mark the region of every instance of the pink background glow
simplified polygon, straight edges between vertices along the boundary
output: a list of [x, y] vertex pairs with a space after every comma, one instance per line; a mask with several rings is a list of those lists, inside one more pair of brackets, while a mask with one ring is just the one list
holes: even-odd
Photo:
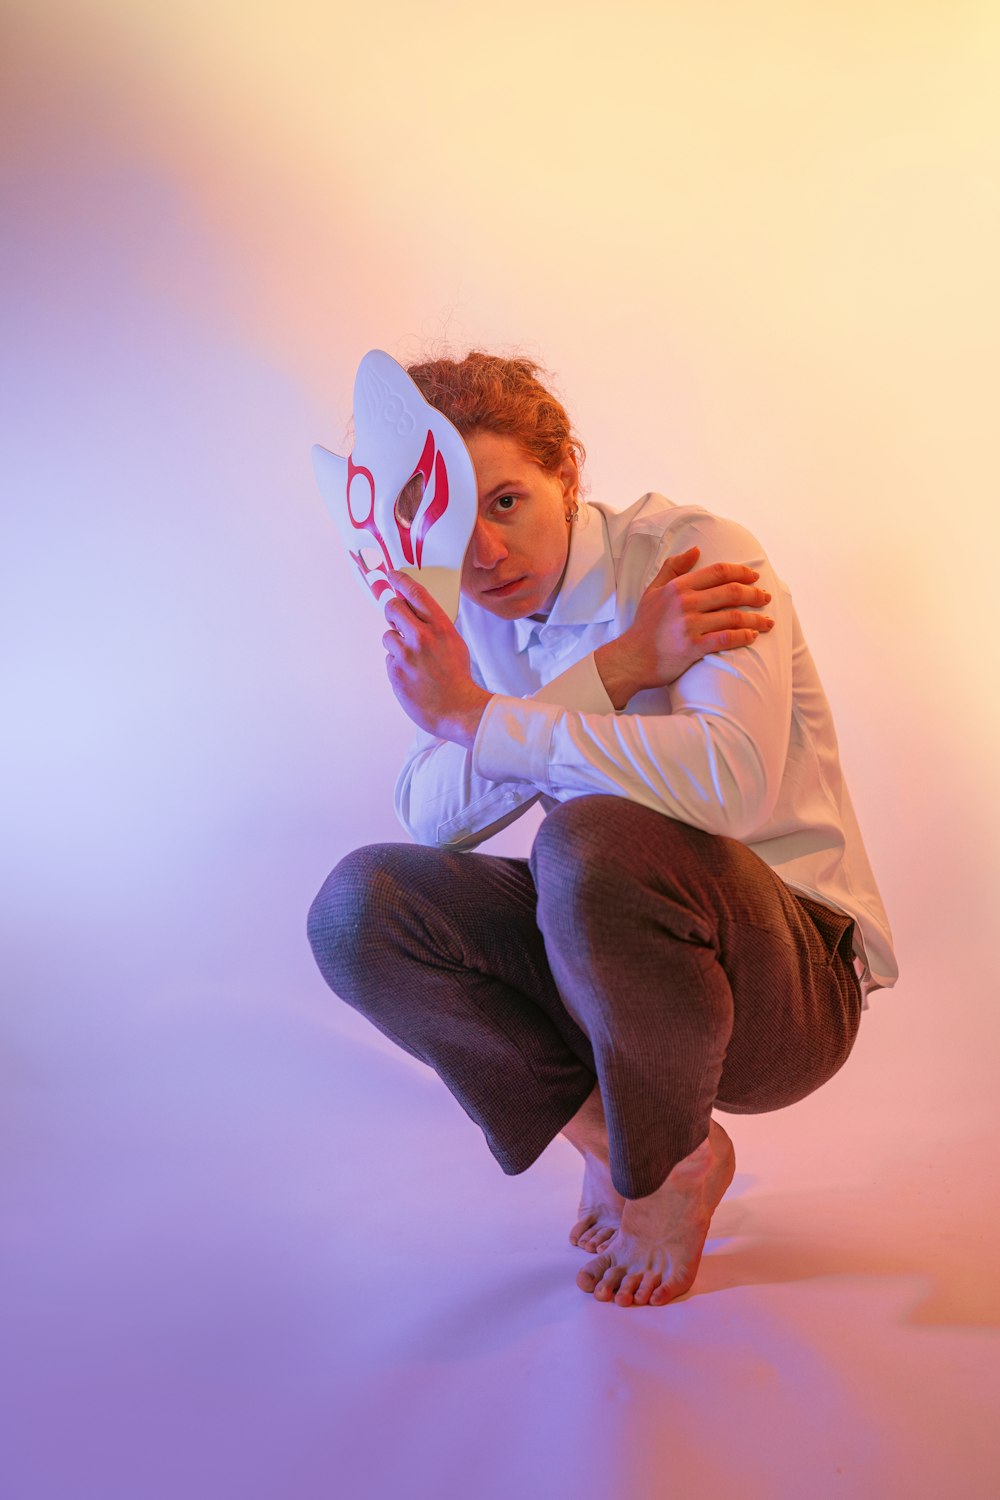
[[[3, 505], [3, 1170], [1, 1403], [15, 1500], [435, 1495], [766, 1496], [996, 1494], [996, 1218], [979, 1176], [996, 1151], [1000, 711], [995, 687], [996, 411], [1000, 19], [984, 4], [719, 7], [685, 4], [321, 7], [300, 0], [154, 6], [127, 0], [7, 0], [0, 33]], [[310, 444], [343, 449], [357, 359], [372, 346], [406, 359], [442, 345], [524, 350], [552, 369], [588, 448], [589, 493], [623, 507], [650, 487], [737, 518], [758, 534], [793, 591], [837, 716], [845, 767], [896, 936], [903, 979], [874, 998], [851, 1064], [822, 1094], [781, 1115], [732, 1123], [741, 1171], [692, 1297], [660, 1316], [599, 1308], [573, 1288], [574, 1155], [558, 1140], [525, 1178], [505, 1180], [440, 1085], [326, 992], [305, 944], [305, 910], [329, 868], [355, 844], [399, 837], [390, 794], [409, 729], [384, 680], [378, 616], [361, 595], [311, 478]], [[527, 852], [532, 814], [492, 847]]]

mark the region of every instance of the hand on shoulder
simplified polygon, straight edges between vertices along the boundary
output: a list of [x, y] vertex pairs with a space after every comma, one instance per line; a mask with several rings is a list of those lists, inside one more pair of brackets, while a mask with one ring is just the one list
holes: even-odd
[[621, 636], [596, 650], [595, 660], [607, 693], [617, 710], [623, 707], [637, 691], [670, 684], [707, 654], [750, 646], [761, 633], [771, 630], [774, 619], [756, 612], [772, 598], [757, 582], [760, 574], [746, 565], [720, 562], [696, 570], [700, 549], [696, 546], [667, 558], [640, 601], [633, 622]]

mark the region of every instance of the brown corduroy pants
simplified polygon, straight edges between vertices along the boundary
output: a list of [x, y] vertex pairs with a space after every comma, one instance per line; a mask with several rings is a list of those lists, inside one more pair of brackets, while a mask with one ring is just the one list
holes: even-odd
[[308, 938], [330, 988], [399, 1045], [434, 1069], [483, 1134], [505, 1173], [524, 1171], [579, 1109], [598, 1079], [608, 1124], [612, 1180], [628, 1199], [646, 1196], [707, 1136], [711, 1110], [750, 1114], [782, 1108], [812, 1093], [840, 1068], [852, 1048], [860, 1018], [860, 992], [851, 957], [853, 920], [794, 892], [739, 841], [706, 833], [624, 799], [585, 795], [554, 808], [538, 830], [530, 861], [398, 844], [372, 845], [349, 854], [329, 876], [309, 911]]

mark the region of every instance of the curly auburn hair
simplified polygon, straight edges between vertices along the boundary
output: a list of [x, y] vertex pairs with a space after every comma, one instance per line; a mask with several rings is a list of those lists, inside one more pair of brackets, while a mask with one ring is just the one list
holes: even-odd
[[542, 367], [526, 358], [497, 356], [473, 349], [460, 361], [444, 358], [409, 365], [406, 370], [428, 402], [446, 416], [464, 438], [477, 429], [515, 437], [539, 465], [554, 473], [568, 456], [574, 458], [579, 472], [585, 460], [585, 448], [572, 429], [568, 415], [560, 401], [541, 383]]

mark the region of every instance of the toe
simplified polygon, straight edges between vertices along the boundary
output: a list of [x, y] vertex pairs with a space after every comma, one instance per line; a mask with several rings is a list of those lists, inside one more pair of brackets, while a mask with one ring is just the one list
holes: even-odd
[[658, 1305], [681, 1298], [690, 1291], [694, 1283], [697, 1264], [692, 1267], [683, 1265], [674, 1269], [668, 1281], [664, 1281], [653, 1293], [650, 1299], [651, 1305]]
[[571, 1243], [576, 1244], [580, 1243], [581, 1239], [586, 1237], [586, 1232], [594, 1225], [596, 1218], [595, 1213], [589, 1213], [582, 1216], [573, 1226], [570, 1231], [569, 1236]]
[[641, 1273], [628, 1273], [622, 1281], [615, 1297], [616, 1304], [626, 1306], [632, 1304], [635, 1293], [643, 1278]]
[[589, 1262], [577, 1273], [576, 1282], [581, 1289], [587, 1292], [593, 1292], [611, 1263], [611, 1257], [606, 1255], [597, 1257]]
[[649, 1272], [644, 1275], [634, 1294], [634, 1305], [647, 1305], [653, 1293], [660, 1284], [660, 1276], [658, 1272]]
[[625, 1274], [625, 1268], [610, 1266], [595, 1289], [594, 1295], [599, 1301], [612, 1301], [620, 1283]]
[[581, 1237], [579, 1242], [581, 1247], [594, 1253], [600, 1251], [614, 1235], [616, 1231], [614, 1226], [600, 1226], [586, 1231]]

